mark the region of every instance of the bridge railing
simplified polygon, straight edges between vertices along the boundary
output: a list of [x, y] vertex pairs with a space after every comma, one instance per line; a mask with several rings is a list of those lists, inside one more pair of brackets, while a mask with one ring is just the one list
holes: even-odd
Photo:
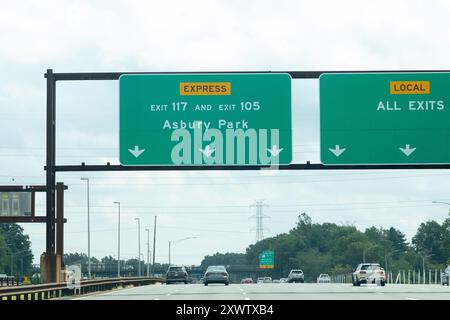
[[64, 296], [77, 295], [108, 290], [121, 287], [148, 285], [158, 283], [164, 283], [166, 279], [153, 277], [134, 277], [132, 278], [115, 278], [96, 280], [91, 280], [81, 281], [79, 285], [70, 286], [66, 283], [54, 283], [24, 286], [8, 287], [0, 288], [0, 300], [40, 300], [56, 298], [60, 298]]

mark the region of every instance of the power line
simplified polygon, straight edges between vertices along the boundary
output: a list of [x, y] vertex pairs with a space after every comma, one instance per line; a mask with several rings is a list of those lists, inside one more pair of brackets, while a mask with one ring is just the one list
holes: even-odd
[[[348, 202], [316, 203], [305, 203], [289, 204], [271, 205], [270, 208], [283, 207], [293, 207], [316, 206], [337, 206], [360, 205], [366, 205], [398, 203], [414, 203], [423, 202], [430, 203], [429, 206], [435, 206], [439, 204], [432, 205], [431, 203], [433, 200], [440, 201], [450, 201], [450, 199], [424, 199], [420, 200], [405, 200], [383, 201], [373, 201], [369, 202], [365, 201], [352, 202]], [[220, 205], [188, 206], [184, 205], [176, 206], [147, 206], [139, 205], [135, 206], [131, 205], [127, 205], [126, 208], [139, 209], [182, 209], [183, 211], [187, 209], [200, 209], [223, 208], [248, 208], [248, 205]], [[114, 206], [110, 205], [95, 204], [90, 207], [103, 208], [114, 208]], [[84, 208], [84, 205], [66, 205], [65, 208]], [[35, 205], [38, 207], [42, 206], [43, 207], [46, 205], [39, 203]]]

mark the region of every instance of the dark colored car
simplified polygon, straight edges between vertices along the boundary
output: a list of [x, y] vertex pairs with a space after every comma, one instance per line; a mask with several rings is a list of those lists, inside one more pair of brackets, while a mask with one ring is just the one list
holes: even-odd
[[225, 267], [223, 266], [209, 266], [206, 271], [204, 277], [204, 285], [206, 286], [211, 283], [222, 283], [228, 286], [229, 284], [229, 276], [227, 271]]
[[191, 278], [186, 270], [187, 269], [183, 266], [169, 266], [169, 267], [166, 274], [166, 284], [169, 284], [178, 282], [182, 282], [186, 284], [190, 283]]

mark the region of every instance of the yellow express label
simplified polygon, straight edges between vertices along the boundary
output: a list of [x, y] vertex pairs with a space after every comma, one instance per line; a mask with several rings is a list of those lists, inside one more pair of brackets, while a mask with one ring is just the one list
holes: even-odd
[[180, 82], [180, 95], [183, 96], [189, 95], [194, 96], [221, 95], [231, 95], [231, 82]]

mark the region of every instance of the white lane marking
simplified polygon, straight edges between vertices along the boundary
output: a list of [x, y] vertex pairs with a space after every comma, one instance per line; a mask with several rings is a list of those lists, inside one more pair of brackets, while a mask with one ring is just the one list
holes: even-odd
[[242, 292], [243, 295], [246, 295], [246, 292]]
[[155, 298], [154, 300], [161, 300], [159, 298]]
[[249, 297], [245, 297], [245, 300], [250, 300], [250, 298]]
[[166, 296], [170, 296], [172, 294], [168, 293], [167, 292]]
[[409, 297], [405, 299], [410, 300], [417, 300], [419, 299], [413, 298], [409, 298]]

